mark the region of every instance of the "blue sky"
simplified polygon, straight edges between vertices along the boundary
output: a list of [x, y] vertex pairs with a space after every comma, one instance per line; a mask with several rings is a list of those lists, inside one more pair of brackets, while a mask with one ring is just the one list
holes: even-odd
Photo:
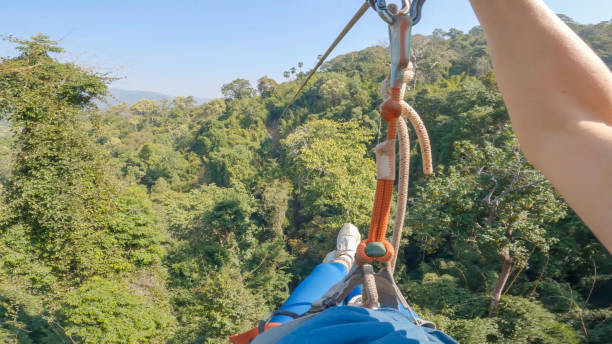
[[[112, 87], [160, 92], [171, 95], [192, 95], [204, 98], [219, 97], [221, 85], [239, 77], [254, 81], [265, 74], [280, 81], [284, 71], [302, 61], [306, 70], [313, 66], [317, 55], [322, 53], [361, 4], [361, 0], [309, 0], [305, 1], [239, 0], [146, 0], [58, 0], [54, 1], [12, 0], [3, 2], [0, 14], [0, 34], [10, 34], [21, 38], [42, 32], [61, 42], [67, 52], [62, 58], [101, 72], [108, 72], [121, 79], [113, 83]], [[448, 29], [452, 27], [466, 31], [478, 23], [467, 0], [428, 0], [425, 6], [422, 21], [414, 29], [415, 33], [429, 34], [436, 28]], [[612, 0], [545, 0], [556, 13], [564, 13], [581, 23], [595, 23], [612, 19]], [[331, 56], [365, 48], [386, 41], [386, 27], [373, 11], [369, 11]], [[13, 47], [2, 41], [0, 48], [0, 56], [10, 56], [15, 54]]]

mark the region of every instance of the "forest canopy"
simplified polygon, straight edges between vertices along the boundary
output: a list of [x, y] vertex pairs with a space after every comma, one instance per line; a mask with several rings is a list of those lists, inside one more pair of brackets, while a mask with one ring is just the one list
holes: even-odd
[[[232, 334], [252, 328], [269, 311], [277, 309], [301, 279], [334, 247], [337, 231], [344, 222], [352, 222], [366, 233], [375, 189], [374, 147], [379, 139], [379, 85], [388, 72], [388, 47], [376, 46], [336, 57], [326, 64], [283, 117], [283, 110], [305, 75], [300, 62], [286, 72], [283, 82], [263, 76], [255, 86], [240, 78], [221, 86], [223, 97], [199, 105], [191, 96], [159, 101], [146, 100], [99, 109], [96, 105], [107, 96], [110, 77], [58, 59], [64, 49], [43, 34], [27, 39], [8, 38], [17, 51], [0, 61], [0, 343], [222, 343]], [[418, 147], [413, 149], [407, 220], [396, 273], [399, 287], [417, 312], [462, 343], [608, 343], [612, 335], [612, 257], [521, 152], [495, 79], [482, 30], [478, 26], [468, 32], [436, 30], [432, 35], [414, 35], [412, 60], [417, 74], [405, 98], [421, 114], [432, 138], [435, 174], [426, 178], [420, 170]], [[582, 25], [562, 18], [612, 67], [612, 23]]]

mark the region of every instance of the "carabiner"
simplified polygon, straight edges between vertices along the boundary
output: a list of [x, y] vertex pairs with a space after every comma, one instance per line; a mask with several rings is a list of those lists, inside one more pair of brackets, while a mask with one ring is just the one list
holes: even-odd
[[413, 26], [417, 24], [420, 20], [422, 15], [422, 8], [426, 0], [412, 0], [412, 2], [410, 10], [410, 15], [412, 20], [412, 24]]
[[370, 5], [379, 15], [383, 20], [389, 24], [393, 24], [393, 19], [390, 13], [389, 13], [387, 9], [385, 0], [368, 0], [370, 4]]
[[394, 16], [398, 14], [406, 14], [412, 11], [410, 2], [407, 0], [402, 0], [402, 8], [397, 11], [397, 13], [392, 13], [389, 9], [387, 5], [385, 0], [368, 0], [371, 6], [379, 15], [382, 19], [390, 25], [394, 23]]
[[399, 14], [405, 14], [409, 13], [412, 20], [412, 26], [416, 25], [421, 19], [422, 15], [422, 8], [426, 0], [413, 0], [410, 2], [407, 0], [402, 0], [402, 8], [396, 13], [391, 13], [389, 10], [385, 0], [368, 0], [370, 5], [379, 15], [384, 21], [391, 25], [394, 21], [394, 15]]

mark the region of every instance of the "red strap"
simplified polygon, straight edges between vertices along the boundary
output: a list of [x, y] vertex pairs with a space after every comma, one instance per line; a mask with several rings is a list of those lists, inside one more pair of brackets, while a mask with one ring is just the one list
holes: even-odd
[[[259, 334], [258, 327], [254, 327], [254, 328], [240, 334], [236, 334], [229, 337], [230, 342], [234, 344], [248, 344], [252, 339], [256, 338]], [[274, 327], [282, 325], [281, 323], [269, 323], [265, 325], [265, 330], [267, 330]]]

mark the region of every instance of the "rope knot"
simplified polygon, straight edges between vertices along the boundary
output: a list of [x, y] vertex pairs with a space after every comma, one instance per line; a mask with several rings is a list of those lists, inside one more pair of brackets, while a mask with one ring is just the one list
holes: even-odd
[[383, 239], [383, 241], [373, 241], [369, 239], [366, 239], [359, 244], [357, 248], [356, 256], [356, 261], [361, 265], [370, 263], [374, 261], [377, 261], [383, 264], [389, 263], [392, 260], [395, 253], [394, 247], [387, 241]]
[[401, 98], [401, 93], [402, 93], [400, 88], [391, 88], [391, 97], [386, 99], [384, 103], [381, 106], [381, 117], [387, 122], [391, 122], [395, 120], [401, 116], [403, 108], [403, 101]]

